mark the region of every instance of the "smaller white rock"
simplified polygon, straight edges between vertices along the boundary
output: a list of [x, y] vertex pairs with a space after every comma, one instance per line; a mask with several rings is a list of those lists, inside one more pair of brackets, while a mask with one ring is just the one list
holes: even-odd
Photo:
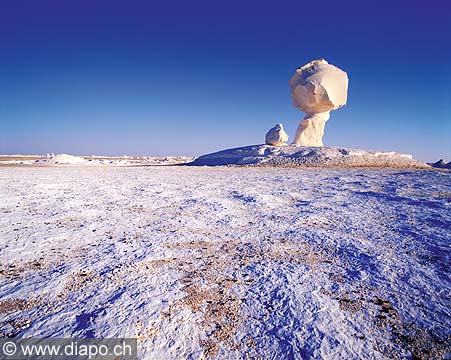
[[284, 131], [283, 126], [282, 124], [277, 124], [277, 125], [270, 129], [266, 135], [265, 142], [267, 145], [276, 146], [280, 146], [285, 145], [288, 140], [288, 136], [286, 132]]

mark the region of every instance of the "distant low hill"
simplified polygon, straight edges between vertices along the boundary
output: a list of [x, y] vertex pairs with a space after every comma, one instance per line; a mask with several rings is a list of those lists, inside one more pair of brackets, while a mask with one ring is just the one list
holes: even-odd
[[451, 169], [451, 161], [447, 163], [442, 159], [441, 159], [434, 163], [429, 163], [427, 164], [435, 168], [446, 169]]

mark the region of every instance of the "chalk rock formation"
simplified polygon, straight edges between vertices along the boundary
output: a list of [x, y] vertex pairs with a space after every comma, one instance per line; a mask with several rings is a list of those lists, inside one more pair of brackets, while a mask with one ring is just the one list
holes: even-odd
[[299, 125], [294, 139], [293, 144], [300, 146], [323, 146], [322, 138], [326, 121], [330, 118], [330, 111], [337, 109], [345, 105], [347, 100], [348, 78], [347, 73], [330, 64], [324, 59], [320, 59], [311, 62], [297, 69], [295, 73], [289, 82], [291, 90], [291, 95], [294, 106], [305, 113], [306, 115]]
[[265, 139], [265, 143], [268, 145], [277, 146], [281, 146], [285, 144], [288, 140], [288, 136], [284, 130], [282, 124], [277, 124], [277, 125], [270, 129], [266, 135]]
[[62, 164], [79, 165], [84, 164], [87, 162], [84, 158], [66, 154], [59, 154], [59, 155], [52, 156], [48, 162], [48, 163], [53, 164]]

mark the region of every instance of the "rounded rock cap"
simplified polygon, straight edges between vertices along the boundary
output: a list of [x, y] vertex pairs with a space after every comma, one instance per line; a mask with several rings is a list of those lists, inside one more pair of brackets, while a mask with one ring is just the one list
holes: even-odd
[[348, 80], [347, 73], [323, 59], [319, 59], [310, 62], [297, 69], [289, 82], [292, 100], [295, 107], [308, 114], [326, 112], [337, 109], [345, 105], [347, 100]]

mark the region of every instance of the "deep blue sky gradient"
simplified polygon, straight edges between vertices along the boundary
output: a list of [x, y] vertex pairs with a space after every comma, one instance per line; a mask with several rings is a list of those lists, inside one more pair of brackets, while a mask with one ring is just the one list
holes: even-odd
[[296, 127], [303, 114], [292, 106], [287, 83], [295, 69], [309, 61], [322, 57], [348, 72], [350, 84], [347, 106], [331, 113], [324, 139], [325, 145], [407, 152], [422, 160], [451, 159], [451, 15], [446, 1], [230, 1], [122, 1], [0, 0], [0, 153], [57, 153], [121, 155], [196, 155], [231, 147], [262, 143], [267, 130], [278, 122], [283, 123], [292, 140]]

